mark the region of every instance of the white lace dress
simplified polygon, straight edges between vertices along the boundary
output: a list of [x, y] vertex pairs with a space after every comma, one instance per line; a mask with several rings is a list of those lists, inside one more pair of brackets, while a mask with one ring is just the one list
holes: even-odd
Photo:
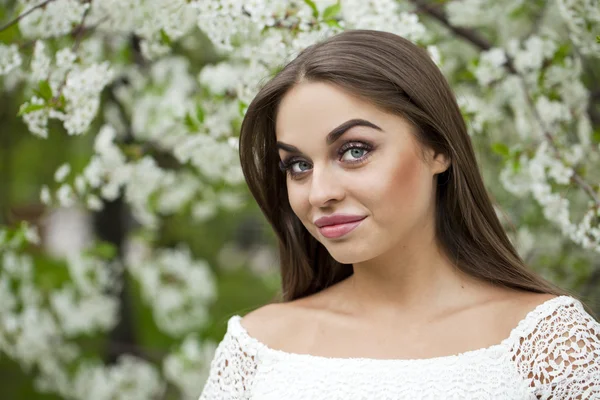
[[236, 315], [229, 319], [227, 332], [217, 349], [200, 400], [375, 400], [424, 399], [543, 399], [551, 400], [600, 399], [600, 325], [583, 308], [580, 302], [570, 296], [559, 296], [539, 305], [524, 318], [505, 340], [496, 345], [455, 355], [425, 359], [407, 359], [333, 358], [286, 352], [270, 348], [249, 335], [240, 323], [241, 317]]

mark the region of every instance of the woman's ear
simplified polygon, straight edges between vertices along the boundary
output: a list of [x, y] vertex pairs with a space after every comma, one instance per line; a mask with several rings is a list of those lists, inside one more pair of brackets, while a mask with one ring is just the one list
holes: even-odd
[[442, 153], [437, 153], [436, 155], [433, 151], [429, 154], [434, 154], [434, 155], [431, 161], [431, 170], [434, 175], [439, 174], [445, 172], [449, 168], [451, 163], [450, 158], [446, 155]]

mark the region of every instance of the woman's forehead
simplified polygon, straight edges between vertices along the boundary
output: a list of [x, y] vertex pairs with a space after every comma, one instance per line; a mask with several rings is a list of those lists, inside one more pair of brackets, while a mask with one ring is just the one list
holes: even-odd
[[318, 132], [323, 136], [342, 123], [352, 119], [363, 119], [369, 121], [377, 120], [381, 121], [386, 115], [369, 103], [331, 84], [320, 82], [306, 82], [297, 85], [288, 91], [281, 101], [276, 118], [276, 135], [278, 139], [283, 140], [287, 137], [303, 136], [308, 132]]

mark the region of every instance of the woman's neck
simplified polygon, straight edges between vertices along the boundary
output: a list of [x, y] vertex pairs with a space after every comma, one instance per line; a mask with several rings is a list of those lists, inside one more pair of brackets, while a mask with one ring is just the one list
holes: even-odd
[[459, 301], [475, 287], [481, 285], [478, 281], [459, 270], [443, 252], [433, 233], [412, 235], [409, 240], [397, 245], [393, 250], [374, 259], [353, 264], [354, 272], [345, 284], [352, 306], [359, 314], [385, 317], [399, 314], [428, 314], [427, 310], [431, 311], [448, 306], [454, 301]]

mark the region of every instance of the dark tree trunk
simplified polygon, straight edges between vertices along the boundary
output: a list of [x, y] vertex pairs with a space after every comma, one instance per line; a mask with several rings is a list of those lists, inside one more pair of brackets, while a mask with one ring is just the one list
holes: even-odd
[[[115, 363], [120, 355], [125, 353], [136, 354], [134, 349], [138, 348], [135, 335], [134, 311], [132, 306], [130, 282], [126, 273], [118, 271], [112, 271], [118, 275], [117, 280], [121, 285], [118, 289], [119, 305], [118, 311], [119, 315], [117, 324], [108, 335], [108, 346], [104, 360], [109, 364]], [[116, 257], [120, 263], [124, 260], [124, 246], [129, 226], [130, 218], [128, 208], [120, 196], [117, 200], [105, 203], [104, 209], [94, 214], [94, 228], [99, 240], [108, 242], [115, 246], [117, 250]]]

